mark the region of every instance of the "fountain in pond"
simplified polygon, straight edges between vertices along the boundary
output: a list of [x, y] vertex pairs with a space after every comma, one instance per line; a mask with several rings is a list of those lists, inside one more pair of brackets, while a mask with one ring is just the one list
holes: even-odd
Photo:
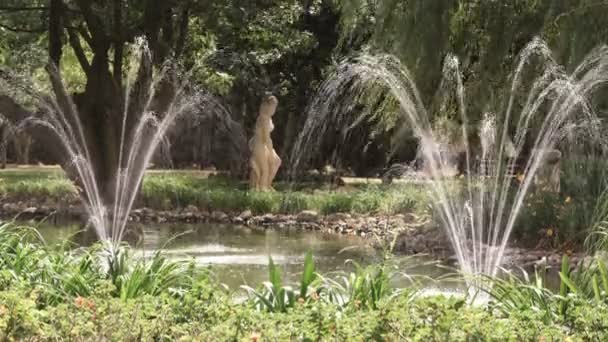
[[[547, 152], [552, 150], [575, 127], [597, 127], [597, 119], [590, 105], [589, 98], [596, 89], [608, 81], [608, 47], [596, 48], [570, 75], [554, 61], [548, 48], [542, 40], [536, 38], [520, 53], [518, 63], [511, 77], [504, 108], [495, 115], [487, 114], [481, 125], [481, 151], [476, 153], [469, 138], [478, 131], [471, 124], [467, 110], [463, 83], [458, 60], [453, 56], [446, 56], [442, 85], [452, 89], [459, 107], [460, 131], [464, 153], [462, 163], [464, 169], [462, 180], [445, 178], [442, 172], [449, 164], [440, 144], [440, 138], [433, 129], [433, 118], [424, 105], [414, 82], [407, 69], [391, 56], [376, 56], [364, 55], [339, 65], [330, 78], [323, 83], [308, 109], [307, 121], [295, 144], [290, 163], [290, 172], [292, 176], [314, 155], [322, 137], [339, 126], [343, 139], [356, 126], [367, 119], [373, 119], [377, 112], [365, 113], [358, 117], [348, 115], [356, 111], [357, 104], [362, 103], [370, 88], [377, 92], [378, 86], [388, 90], [397, 101], [404, 118], [403, 123], [417, 137], [436, 211], [451, 243], [462, 272], [468, 275], [497, 275], [502, 264], [509, 239], [527, 194]], [[475, 158], [491, 159], [494, 163], [487, 163], [482, 175], [475, 168]], [[541, 72], [531, 79], [533, 72], [531, 66], [541, 67]], [[517, 175], [513, 175], [513, 166], [518, 165]]]
[[[58, 70], [48, 73], [60, 86], [58, 98], [53, 98], [33, 88], [30, 81], [22, 77], [5, 72], [0, 73], [0, 89], [9, 93], [15, 98], [28, 99], [31, 108], [37, 109], [36, 114], [23, 118], [18, 127], [36, 127], [46, 129], [56, 135], [68, 162], [63, 167], [77, 183], [89, 220], [100, 240], [108, 242], [114, 247], [121, 242], [127, 228], [127, 224], [145, 173], [159, 145], [167, 143], [166, 135], [178, 118], [190, 117], [198, 121], [198, 115], [205, 115], [222, 122], [218, 129], [224, 130], [244, 146], [246, 140], [242, 128], [230, 118], [229, 112], [208, 92], [198, 89], [188, 81], [187, 75], [179, 74], [176, 67], [167, 62], [161, 67], [153, 67], [151, 54], [144, 40], [140, 40], [134, 45], [127, 71], [123, 101], [117, 166], [113, 173], [113, 202], [109, 205], [105, 203], [101, 188], [97, 181], [87, 138], [76, 104], [63, 85]], [[172, 89], [166, 109], [159, 113], [154, 101], [159, 97], [167, 95], [166, 90], [169, 83]], [[139, 77], [142, 70], [150, 70], [149, 76]]]

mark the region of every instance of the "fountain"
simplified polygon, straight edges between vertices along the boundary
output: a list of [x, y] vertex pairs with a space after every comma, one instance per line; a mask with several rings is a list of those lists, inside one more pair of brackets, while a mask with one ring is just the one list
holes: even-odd
[[[125, 84], [119, 139], [118, 159], [111, 183], [112, 201], [108, 204], [96, 176], [90, 146], [77, 106], [63, 84], [58, 70], [50, 70], [49, 74], [55, 87], [56, 98], [52, 98], [31, 86], [28, 79], [6, 72], [0, 72], [0, 84], [16, 98], [24, 98], [34, 102], [29, 106], [37, 109], [36, 114], [22, 118], [19, 123], [20, 129], [35, 127], [48, 130], [57, 137], [67, 160], [62, 166], [77, 184], [89, 220], [99, 239], [114, 247], [122, 241], [144, 174], [159, 144], [166, 144], [166, 134], [177, 119], [202, 113], [224, 122], [219, 128], [232, 131], [236, 141], [246, 141], [241, 127], [231, 120], [229, 113], [212, 95], [193, 86], [188, 80], [188, 75], [180, 74], [174, 65], [166, 63], [160, 67], [153, 67], [151, 54], [144, 39], [140, 39], [132, 46]], [[155, 105], [156, 97], [165, 96], [168, 85], [172, 89], [166, 109], [161, 111]], [[149, 71], [149, 76], [140, 77], [142, 72]]]
[[[309, 107], [306, 123], [297, 140], [290, 161], [290, 173], [291, 177], [314, 155], [322, 137], [336, 127], [342, 127], [340, 134], [344, 137], [365, 118], [349, 116], [357, 104], [365, 101], [366, 91], [383, 87], [397, 100], [404, 119], [403, 126], [411, 130], [418, 139], [437, 213], [450, 241], [462, 272], [470, 276], [483, 275], [496, 276], [502, 265], [509, 238], [523, 204], [524, 199], [544, 158], [544, 152], [552, 149], [567, 136], [572, 127], [597, 127], [597, 120], [588, 98], [598, 87], [608, 82], [608, 48], [603, 46], [596, 49], [569, 75], [555, 62], [547, 45], [540, 39], [533, 39], [520, 54], [518, 62], [512, 75], [504, 109], [494, 111], [500, 115], [487, 114], [481, 125], [481, 154], [474, 155], [469, 138], [473, 129], [466, 106], [463, 81], [457, 57], [447, 56], [444, 65], [442, 86], [451, 90], [457, 100], [464, 148], [464, 171], [460, 179], [445, 179], [442, 170], [447, 163], [438, 143], [439, 139], [433, 129], [433, 118], [427, 110], [407, 69], [395, 57], [364, 55], [341, 63], [329, 79], [324, 82]], [[492, 158], [496, 162], [489, 164], [482, 177], [474, 168], [474, 157], [482, 159]], [[512, 165], [521, 165], [517, 178], [512, 175]], [[530, 81], [535, 66], [540, 66], [542, 71]], [[363, 116], [379, 115], [365, 112]], [[597, 137], [591, 128], [592, 137]]]

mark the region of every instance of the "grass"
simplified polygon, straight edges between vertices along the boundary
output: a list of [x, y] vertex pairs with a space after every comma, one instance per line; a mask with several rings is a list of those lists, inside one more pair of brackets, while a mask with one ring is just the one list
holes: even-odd
[[372, 185], [353, 187], [347, 190], [342, 189], [335, 191], [319, 188], [312, 188], [296, 190], [291, 189], [289, 184], [278, 184], [276, 192], [261, 193], [248, 191], [246, 184], [225, 180], [210, 179], [206, 180], [197, 179], [187, 176], [165, 175], [161, 176], [150, 176], [145, 180], [141, 198], [142, 204], [148, 207], [166, 209], [193, 205], [206, 210], [219, 210], [231, 212], [237, 212], [249, 209], [255, 214], [276, 213], [294, 214], [306, 210], [315, 210], [322, 214], [328, 214], [340, 212], [346, 213], [377, 214], [391, 214], [425, 210], [425, 206], [428, 202], [426, 190], [419, 186], [414, 185], [385, 188], [377, 185]]
[[[428, 193], [422, 185], [408, 184], [385, 187], [381, 185], [370, 185], [350, 186], [336, 190], [316, 184], [298, 184], [278, 183], [276, 192], [262, 193], [248, 191], [246, 182], [215, 178], [209, 178], [197, 171], [169, 171], [163, 172], [153, 171], [146, 174], [138, 206], [161, 210], [169, 210], [195, 206], [203, 210], [212, 211], [216, 210], [234, 213], [250, 210], [255, 214], [295, 214], [305, 210], [314, 210], [322, 214], [343, 213], [378, 214], [378, 215], [414, 212], [425, 213], [428, 206]], [[74, 186], [56, 169], [13, 169], [0, 171], [0, 197], [7, 201], [22, 201], [44, 198], [48, 201], [78, 201]]]
[[77, 195], [76, 190], [72, 183], [66, 178], [61, 170], [57, 169], [13, 169], [9, 170], [0, 170], [0, 198], [6, 198], [15, 201], [26, 201], [32, 198], [43, 198], [51, 200], [62, 200], [66, 198], [77, 200]]

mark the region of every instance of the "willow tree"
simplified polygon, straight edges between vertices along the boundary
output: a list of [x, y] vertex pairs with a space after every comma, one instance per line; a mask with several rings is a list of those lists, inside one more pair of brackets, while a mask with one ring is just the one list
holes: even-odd
[[427, 104], [432, 107], [442, 75], [442, 63], [447, 54], [454, 54], [459, 58], [471, 111], [481, 115], [485, 106], [499, 104], [519, 53], [536, 36], [546, 39], [559, 63], [570, 68], [576, 67], [593, 47], [608, 43], [608, 18], [605, 14], [608, 9], [608, 1], [584, 0], [561, 1], [549, 0], [488, 1], [482, 0], [448, 0], [444, 1], [408, 0], [341, 0], [342, 42], [348, 43], [362, 36], [366, 38], [364, 44], [358, 44], [378, 53], [389, 53], [398, 57], [410, 69]]
[[[362, 51], [373, 54], [390, 54], [396, 56], [404, 66], [409, 69], [430, 115], [450, 119], [459, 119], [459, 105], [453, 96], [447, 96], [441, 86], [444, 60], [450, 53], [458, 57], [463, 78], [468, 117], [474, 123], [481, 119], [484, 111], [501, 109], [510, 89], [510, 79], [516, 65], [519, 53], [536, 37], [541, 37], [547, 42], [558, 62], [571, 69], [577, 66], [593, 47], [608, 43], [608, 1], [586, 0], [559, 1], [551, 0], [486, 1], [479, 0], [340, 0], [340, 43], [336, 53], [349, 56]], [[381, 144], [398, 131], [394, 124], [400, 110], [393, 97], [376, 95], [363, 100], [358, 116], [373, 114], [369, 117], [384, 117], [382, 119], [366, 123], [368, 132], [382, 132], [374, 136], [367, 134]], [[601, 95], [593, 98], [600, 112], [608, 108], [607, 96]]]

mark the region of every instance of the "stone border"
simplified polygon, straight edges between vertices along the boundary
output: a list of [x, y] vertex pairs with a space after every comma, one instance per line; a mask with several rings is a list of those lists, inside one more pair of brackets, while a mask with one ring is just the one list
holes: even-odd
[[[368, 239], [377, 246], [389, 243], [398, 235], [395, 245], [395, 251], [411, 254], [437, 254], [444, 255], [449, 249], [449, 242], [443, 236], [443, 232], [435, 228], [429, 218], [419, 217], [413, 214], [402, 214], [387, 216], [361, 215], [344, 213], [336, 213], [328, 215], [321, 215], [311, 210], [305, 210], [296, 215], [286, 214], [272, 214], [254, 215], [249, 209], [237, 214], [218, 211], [206, 211], [193, 206], [169, 211], [146, 208], [135, 209], [131, 212], [130, 221], [135, 222], [155, 224], [170, 223], [205, 223], [234, 224], [263, 229], [292, 229], [315, 230], [328, 233], [350, 235]], [[54, 208], [47, 205], [33, 206], [31, 202], [4, 203], [0, 208], [0, 217], [7, 219], [17, 218], [28, 220], [86, 220], [88, 214], [80, 204], [69, 204], [62, 208]]]

